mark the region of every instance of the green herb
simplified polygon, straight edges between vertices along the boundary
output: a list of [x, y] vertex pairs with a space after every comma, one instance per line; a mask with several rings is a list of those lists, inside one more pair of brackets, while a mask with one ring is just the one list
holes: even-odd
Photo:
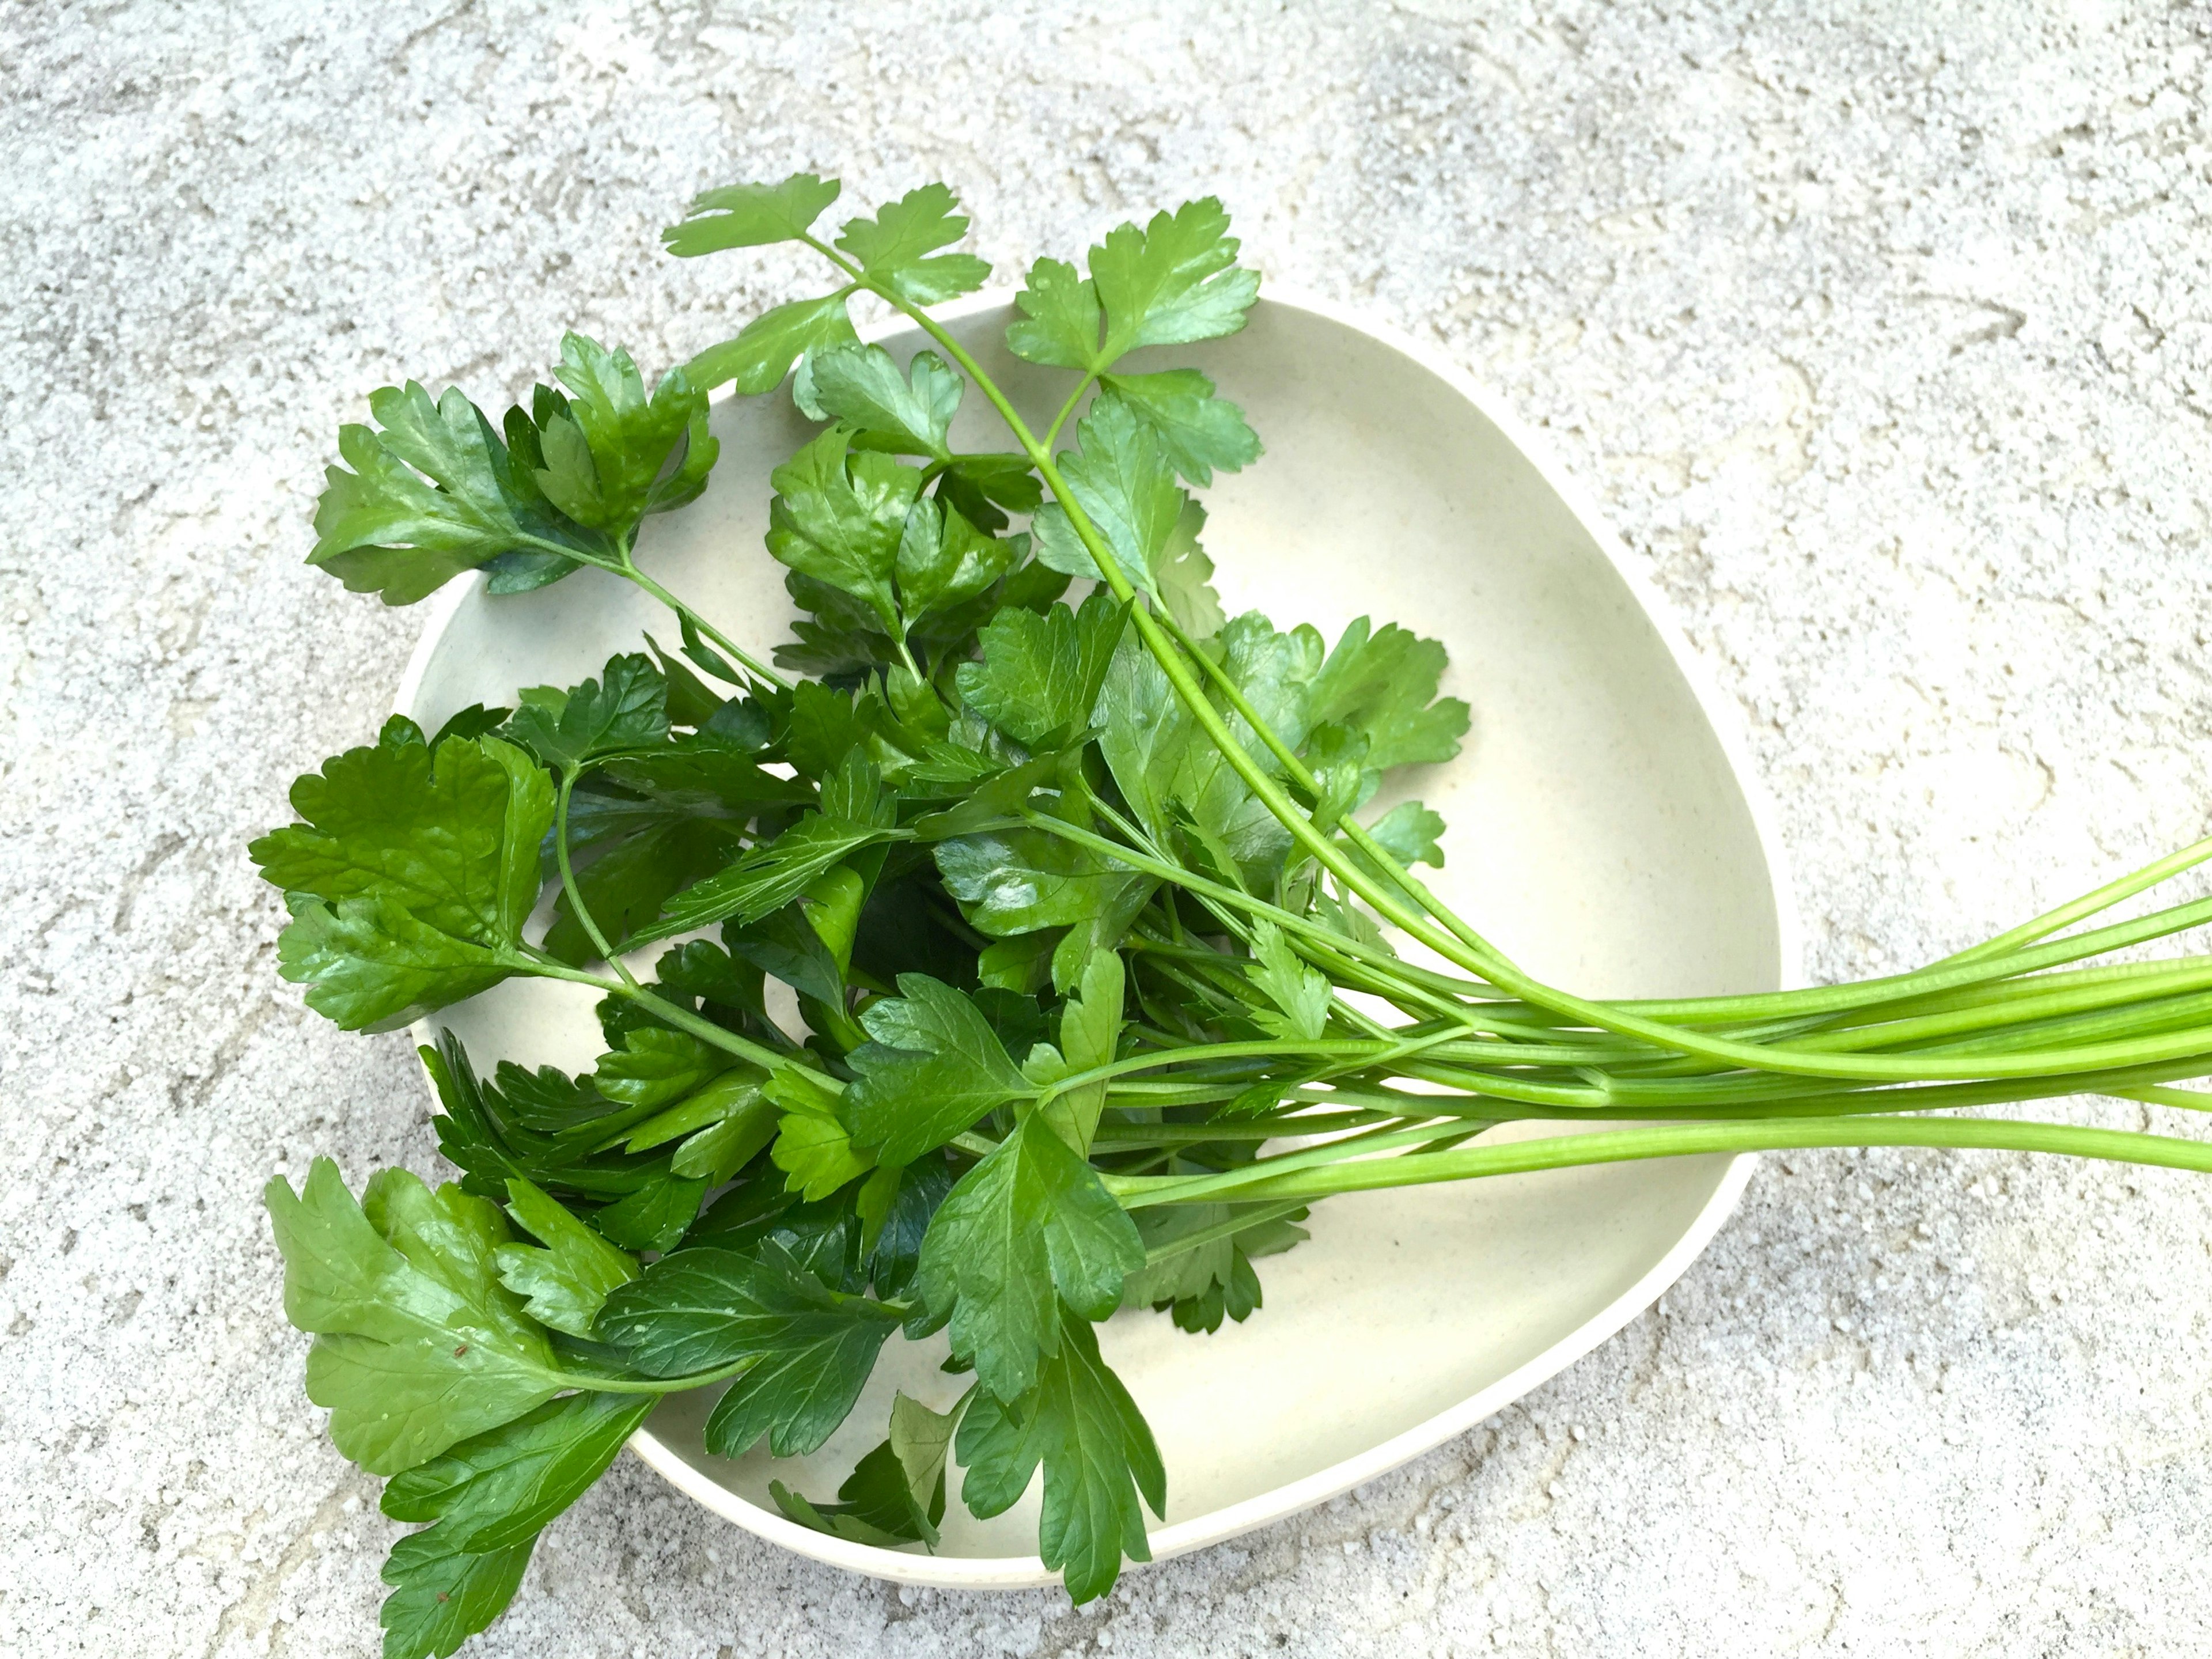
[[[343, 1452], [390, 1480], [386, 1511], [428, 1528], [399, 1540], [387, 1569], [386, 1659], [449, 1653], [513, 1596], [538, 1531], [598, 1476], [661, 1394], [719, 1386], [707, 1438], [718, 1454], [811, 1452], [848, 1419], [886, 1341], [944, 1336], [969, 1389], [945, 1413], [905, 1397], [832, 1502], [772, 1485], [787, 1516], [877, 1547], [935, 1547], [951, 1486], [978, 1516], [1005, 1512], [1042, 1472], [1040, 1553], [1079, 1601], [1106, 1593], [1164, 1508], [1167, 1470], [1095, 1329], [1117, 1310], [1157, 1309], [1194, 1334], [1261, 1315], [1261, 1260], [1304, 1243], [1306, 1208], [1334, 1194], [1658, 1156], [1842, 1144], [1998, 1147], [2212, 1169], [2200, 1142], [1945, 1112], [2084, 1091], [2200, 1108], [2175, 1082], [2212, 1072], [2212, 957], [2099, 960], [2212, 920], [2212, 900], [2085, 928], [2115, 905], [2212, 857], [2202, 842], [1942, 963], [1856, 985], [1697, 1000], [1595, 1002], [1531, 976], [1431, 894], [1413, 869], [1441, 863], [1442, 819], [1416, 801], [1369, 811], [1386, 774], [1455, 755], [1470, 714], [1439, 693], [1443, 647], [1363, 617], [1336, 639], [1221, 608], [1191, 490], [1261, 457], [1241, 410], [1199, 371], [1124, 358], [1237, 331], [1259, 287], [1212, 200], [1113, 230], [1086, 259], [1030, 267], [1006, 338], [1017, 357], [1066, 374], [1057, 416], [1035, 428], [928, 309], [986, 281], [950, 191], [931, 184], [828, 234], [836, 183], [806, 175], [708, 191], [665, 239], [677, 256], [793, 243], [829, 264], [829, 293], [774, 309], [651, 387], [629, 356], [570, 334], [554, 377], [496, 425], [458, 392], [387, 387], [340, 437], [311, 560], [398, 605], [474, 569], [501, 595], [598, 569], [668, 606], [679, 648], [619, 654], [576, 687], [518, 686], [511, 709], [470, 708], [430, 738], [404, 718], [294, 786], [296, 819], [251, 849], [291, 909], [279, 959], [313, 1007], [349, 1029], [391, 1029], [519, 975], [595, 988], [604, 1048], [587, 1073], [475, 1066], [453, 1036], [425, 1050], [454, 1185], [380, 1171], [356, 1200], [328, 1163], [267, 1193], [314, 1398]], [[775, 471], [768, 544], [799, 614], [772, 668], [741, 650], [637, 560], [641, 523], [699, 495], [716, 459], [705, 392], [771, 393], [782, 383], [818, 431]], [[910, 318], [932, 343], [907, 360], [858, 340], [847, 307], [864, 293]], [[1481, 1145], [1498, 1123], [1596, 1116], [1628, 1127]], [[1005, 427], [997, 449], [957, 448], [953, 417], [977, 398]], [[769, 1013], [769, 978], [796, 995], [796, 1025]], [[663, 940], [649, 980], [629, 963]]]

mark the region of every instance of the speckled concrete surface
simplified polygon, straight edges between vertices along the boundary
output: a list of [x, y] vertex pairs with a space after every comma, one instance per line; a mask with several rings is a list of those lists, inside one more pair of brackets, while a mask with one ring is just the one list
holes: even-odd
[[[863, 201], [941, 173], [963, 189], [994, 261], [1066, 249], [1123, 214], [1209, 190], [1229, 199], [1261, 268], [1430, 336], [1536, 423], [1601, 499], [1741, 710], [1783, 815], [1822, 975], [1880, 970], [1956, 947], [2206, 826], [2212, 793], [2206, 481], [2212, 416], [2204, 9], [2112, 4], [1303, 5], [505, 7], [16, 4], [0, 11], [0, 652], [7, 682], [0, 779], [0, 1650], [27, 1654], [368, 1653], [389, 1525], [314, 1425], [254, 1194], [270, 1169], [430, 1160], [404, 1042], [345, 1037], [305, 1014], [272, 973], [277, 908], [241, 854], [297, 768], [372, 729], [416, 629], [300, 568], [331, 430], [397, 374], [498, 393], [526, 384], [571, 320], [667, 362], [786, 291], [779, 259], [672, 265], [650, 233], [698, 185], [807, 165], [844, 173]], [[2212, 1183], [2008, 1158], [1891, 1153], [1769, 1161], [1735, 1222], [1658, 1311], [1488, 1427], [1308, 1517], [1147, 1573], [1079, 1615], [1048, 1593], [968, 1599], [892, 1589], [786, 1557], [706, 1516], [629, 1462], [555, 1528], [486, 1655], [1509, 1654], [2190, 1654], [2212, 1646]]]

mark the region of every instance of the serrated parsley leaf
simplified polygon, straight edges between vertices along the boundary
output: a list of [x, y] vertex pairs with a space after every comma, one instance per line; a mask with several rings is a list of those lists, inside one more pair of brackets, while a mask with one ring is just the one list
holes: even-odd
[[980, 632], [981, 660], [960, 665], [956, 679], [962, 698], [998, 727], [1025, 745], [1036, 745], [1087, 724], [1126, 622], [1126, 609], [1103, 589], [1091, 595], [1079, 613], [1060, 603], [1041, 614], [1019, 608], [1000, 609]]
[[[1122, 1021], [1126, 974], [1119, 952], [1110, 948], [1094, 949], [1083, 966], [1077, 994], [1069, 998], [1061, 1012], [1059, 1051], [1066, 1075], [1108, 1065], [1115, 1060]], [[1040, 1113], [1079, 1155], [1088, 1155], [1106, 1097], [1108, 1081], [1101, 1080], [1060, 1092], [1039, 1108]]]
[[542, 1324], [580, 1338], [588, 1338], [599, 1308], [612, 1288], [636, 1276], [635, 1259], [611, 1245], [560, 1203], [528, 1180], [516, 1176], [508, 1180], [508, 1212], [517, 1223], [544, 1243], [542, 1249], [518, 1243], [501, 1243], [495, 1250], [499, 1280], [511, 1291], [525, 1299], [526, 1314]]
[[[956, 457], [936, 484], [938, 499], [956, 510], [982, 532], [994, 535], [1010, 522], [1000, 509], [1024, 514], [1034, 512], [1042, 501], [1042, 487], [1025, 459], [988, 454]], [[1011, 592], [1001, 597], [1006, 605], [1025, 603], [1020, 596]], [[1026, 537], [1012, 538], [1026, 549]], [[1043, 595], [1048, 601], [1054, 593]]]
[[960, 992], [922, 974], [902, 974], [898, 978], [899, 998], [876, 1000], [861, 1014], [861, 1024], [873, 1040], [854, 1049], [848, 1058], [858, 1079], [845, 1094], [844, 1114], [859, 1144], [872, 1148], [882, 1164], [906, 1164], [968, 1129], [988, 1110], [1034, 1091], [972, 1002]]
[[538, 426], [544, 465], [533, 475], [547, 500], [576, 523], [625, 538], [642, 516], [687, 504], [702, 492], [720, 448], [707, 426], [708, 398], [680, 368], [662, 377], [648, 398], [639, 370], [630, 356], [572, 331], [564, 337], [558, 376], [573, 395]]
[[417, 1659], [451, 1655], [466, 1637], [485, 1628], [511, 1600], [540, 1531], [595, 1482], [658, 1402], [656, 1397], [584, 1393], [556, 1400], [396, 1476], [387, 1486], [381, 1506], [393, 1519], [437, 1523], [397, 1543], [381, 1576], [394, 1588], [381, 1611], [385, 1659]]
[[765, 1433], [774, 1456], [803, 1455], [817, 1449], [848, 1413], [900, 1313], [878, 1302], [832, 1290], [773, 1240], [762, 1240], [749, 1255], [713, 1248], [692, 1248], [666, 1257], [611, 1296], [600, 1316], [599, 1331], [647, 1375], [669, 1376], [718, 1367], [751, 1356], [756, 1364], [739, 1375], [708, 1419], [704, 1434], [709, 1450], [720, 1456], [741, 1456]]
[[842, 228], [836, 246], [860, 264], [871, 283], [915, 306], [933, 305], [980, 288], [990, 275], [988, 263], [971, 254], [933, 255], [935, 250], [956, 241], [966, 234], [969, 220], [956, 211], [957, 204], [951, 189], [940, 182], [921, 186], [880, 209], [875, 219], [855, 218]]
[[1402, 765], [1443, 762], [1455, 756], [1470, 722], [1468, 704], [1456, 699], [1437, 699], [1438, 683], [1447, 660], [1443, 646], [1393, 624], [1371, 632], [1368, 619], [1361, 617], [1348, 626], [1312, 683], [1308, 714], [1309, 726], [1334, 721], [1364, 732], [1370, 741], [1367, 765], [1378, 772]]
[[770, 503], [769, 553], [788, 567], [866, 603], [889, 634], [899, 631], [899, 613], [892, 582], [907, 518], [924, 483], [922, 472], [873, 451], [852, 453], [850, 428], [834, 425], [770, 475], [776, 494]]
[[599, 1092], [610, 1100], [633, 1106], [665, 1107], [684, 1097], [736, 1064], [731, 1055], [689, 1034], [657, 1026], [645, 1026], [623, 1032], [620, 1046], [599, 1055], [592, 1081]]
[[515, 951], [538, 889], [538, 847], [551, 821], [551, 782], [522, 750], [494, 738], [451, 739], [434, 750], [415, 744], [352, 750], [295, 783], [292, 804], [307, 821], [260, 838], [248, 849], [267, 879], [286, 890], [295, 918], [280, 939], [280, 969], [287, 979], [308, 985], [307, 1004], [346, 1029], [386, 1029], [487, 988], [524, 964]]
[[984, 1392], [970, 1404], [957, 1430], [957, 1452], [967, 1469], [962, 1498], [980, 1517], [1002, 1513], [1019, 1499], [1042, 1462], [1045, 1484], [1038, 1544], [1045, 1565], [1061, 1571], [1070, 1598], [1079, 1605], [1105, 1594], [1117, 1579], [1122, 1558], [1146, 1562], [1151, 1557], [1139, 1497], [1164, 1518], [1166, 1475], [1156, 1443], [1127, 1389], [1102, 1359], [1091, 1325], [1071, 1311], [1055, 1310], [1063, 1328], [1054, 1356], [1044, 1363], [1034, 1389], [1008, 1404]]
[[593, 1224], [611, 1242], [634, 1250], [664, 1252], [673, 1249], [696, 1218], [708, 1184], [704, 1179], [679, 1177], [667, 1164], [656, 1164], [647, 1178], [620, 1199], [596, 1213]]
[[1158, 212], [1140, 233], [1133, 224], [1122, 224], [1091, 251], [1090, 273], [1106, 317], [1106, 337], [1099, 356], [1106, 364], [1141, 346], [1186, 343], [1228, 335], [1242, 329], [1259, 286], [1258, 273], [1234, 266], [1238, 243], [1228, 234], [1229, 217], [1218, 199], [1210, 198], [1186, 204], [1172, 216]]
[[817, 1505], [774, 1481], [771, 1496], [787, 1516], [818, 1531], [881, 1547], [916, 1540], [934, 1548], [945, 1504], [945, 1464], [960, 1408], [939, 1414], [900, 1392], [894, 1398], [889, 1437], [862, 1457], [840, 1488], [838, 1504]]
[[972, 1361], [987, 1389], [1001, 1399], [1017, 1399], [1036, 1382], [1040, 1361], [1057, 1351], [1062, 1336], [1058, 1305], [1062, 1299], [1086, 1318], [1104, 1318], [1119, 1304], [1123, 1278], [1144, 1266], [1145, 1249], [1132, 1220], [1089, 1165], [1041, 1115], [1031, 1114], [1000, 1146], [964, 1176], [940, 1206], [923, 1244], [918, 1282], [933, 1313], [949, 1316], [953, 1354]]
[[840, 181], [797, 173], [775, 184], [744, 183], [708, 190], [695, 197], [683, 222], [662, 230], [662, 240], [668, 251], [678, 257], [695, 257], [714, 252], [800, 240], [841, 192]]
[[[1127, 402], [1115, 398], [1097, 404], [1078, 427], [1078, 449], [1060, 458], [1059, 465], [1076, 500], [1131, 582], [1146, 592], [1158, 593], [1156, 573], [1177, 528], [1187, 500], [1152, 428], [1137, 417]], [[1098, 579], [1097, 564], [1063, 509], [1055, 505], [1042, 508], [1033, 521], [1039, 560], [1073, 576]]]
[[1404, 801], [1390, 809], [1367, 833], [1401, 866], [1409, 868], [1418, 862], [1442, 867], [1445, 859], [1438, 842], [1446, 827], [1442, 817], [1417, 801]]
[[1157, 565], [1156, 578], [1160, 600], [1175, 623], [1194, 639], [1209, 639], [1223, 629], [1226, 618], [1218, 596], [1210, 584], [1216, 568], [1197, 540], [1206, 521], [1206, 511], [1196, 501], [1187, 501], [1177, 526]]
[[507, 723], [507, 732], [549, 767], [571, 771], [583, 762], [610, 752], [659, 746], [668, 738], [667, 680], [651, 658], [641, 653], [626, 653], [608, 659], [601, 678], [589, 679], [564, 694], [544, 687], [528, 694]]
[[1016, 356], [1036, 364], [1093, 372], [1104, 362], [1100, 354], [1102, 313], [1095, 286], [1066, 262], [1043, 258], [1030, 267], [1024, 289], [1015, 298], [1022, 315], [1006, 329], [1007, 345]]
[[511, 1602], [526, 1569], [532, 1547], [527, 1543], [480, 1553], [462, 1552], [435, 1527], [404, 1536], [395, 1544], [380, 1575], [393, 1588], [380, 1611], [380, 1624], [385, 1632], [381, 1659], [448, 1659], [469, 1637], [486, 1628]]
[[1016, 543], [985, 535], [953, 505], [925, 499], [914, 503], [902, 532], [896, 559], [900, 607], [904, 625], [908, 628], [929, 614], [945, 611], [976, 597], [1004, 574], [1019, 553]]
[[538, 893], [538, 844], [551, 823], [553, 799], [550, 780], [520, 750], [495, 738], [447, 740], [434, 750], [412, 744], [352, 749], [294, 782], [290, 803], [303, 821], [258, 839], [248, 850], [265, 879], [285, 890], [330, 901], [365, 896], [387, 898], [436, 930], [487, 946], [514, 945]]
[[1044, 831], [1024, 829], [961, 836], [940, 842], [934, 852], [946, 888], [972, 926], [997, 939], [1048, 928], [1095, 922], [1099, 933], [1117, 941], [1157, 884], [1154, 878]]
[[1275, 1012], [1259, 1010], [1253, 1016], [1263, 1029], [1287, 1042], [1317, 1042], [1325, 1031], [1332, 992], [1328, 977], [1300, 958], [1279, 929], [1264, 918], [1255, 924], [1251, 945], [1255, 964], [1247, 970], [1251, 980], [1275, 1006]]
[[264, 1197], [285, 1263], [285, 1308], [292, 1324], [317, 1336], [307, 1364], [309, 1399], [331, 1408], [331, 1432], [340, 1450], [370, 1473], [392, 1474], [538, 1406], [565, 1386], [543, 1331], [497, 1280], [495, 1252], [507, 1233], [497, 1207], [450, 1184], [433, 1192], [405, 1170], [380, 1170], [357, 1205], [331, 1159], [317, 1158], [298, 1194], [282, 1177], [270, 1181]]
[[831, 416], [862, 434], [861, 446], [950, 460], [948, 434], [964, 389], [964, 382], [933, 352], [918, 352], [905, 372], [881, 346], [854, 343], [817, 351], [811, 362], [816, 402]]
[[635, 936], [635, 943], [668, 937], [732, 919], [743, 925], [759, 921], [797, 898], [811, 884], [854, 851], [905, 836], [889, 824], [860, 823], [811, 813], [765, 847], [758, 848], [723, 871], [676, 894], [664, 905], [659, 921]]
[[1259, 440], [1246, 423], [1239, 406], [1217, 397], [1212, 380], [1196, 370], [1180, 369], [1139, 375], [1102, 375], [1102, 396], [1121, 400], [1158, 438], [1169, 464], [1186, 480], [1200, 486], [1211, 483], [1214, 469], [1235, 472], [1256, 459], [1261, 452]]
[[855, 1150], [839, 1091], [816, 1074], [792, 1065], [773, 1072], [764, 1089], [765, 1096], [782, 1111], [770, 1160], [787, 1176], [787, 1188], [810, 1202], [823, 1200], [868, 1171], [873, 1160]]
[[772, 308], [747, 325], [736, 337], [701, 351], [685, 365], [684, 371], [692, 384], [706, 392], [727, 382], [739, 395], [757, 396], [775, 390], [798, 360], [825, 349], [858, 341], [848, 307], [851, 287], [819, 298], [787, 302]]
[[586, 1392], [556, 1400], [392, 1478], [380, 1506], [392, 1519], [408, 1522], [436, 1522], [447, 1532], [450, 1547], [477, 1553], [527, 1543], [597, 1480], [658, 1401], [658, 1396]]
[[526, 526], [520, 516], [528, 507], [512, 481], [506, 448], [485, 417], [457, 387], [434, 401], [419, 383], [372, 392], [368, 405], [380, 431], [359, 424], [343, 425], [338, 436], [343, 467], [330, 466], [314, 519], [318, 539], [307, 562], [338, 575], [351, 592], [377, 592], [390, 605], [413, 604], [461, 574], [513, 548], [527, 545], [532, 531], [547, 532], [549, 526]]
[[473, 996], [502, 981], [527, 963], [508, 952], [453, 937], [421, 921], [393, 900], [374, 895], [328, 904], [301, 897], [278, 941], [279, 972], [288, 981], [307, 985], [307, 1005], [344, 1030], [374, 1031], [396, 1030], [429, 1012]]

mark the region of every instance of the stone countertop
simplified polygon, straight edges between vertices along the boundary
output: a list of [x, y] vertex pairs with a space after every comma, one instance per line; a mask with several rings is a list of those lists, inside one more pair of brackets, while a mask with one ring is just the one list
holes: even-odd
[[[301, 568], [320, 469], [368, 389], [406, 374], [495, 399], [534, 379], [572, 322], [665, 364], [795, 289], [785, 260], [665, 261], [653, 232], [700, 185], [818, 167], [864, 202], [946, 176], [1002, 270], [1189, 194], [1224, 196], [1260, 269], [1430, 337], [1537, 427], [1606, 507], [1741, 715], [1782, 814], [1820, 976], [1887, 970], [1960, 947], [2208, 827], [2207, 447], [2212, 419], [2205, 13], [2118, 5], [718, 5], [65, 6], [0, 9], [0, 1650], [33, 1654], [371, 1653], [389, 1526], [307, 1406], [257, 1193], [271, 1170], [433, 1162], [406, 1042], [346, 1036], [307, 1014], [272, 967], [279, 908], [242, 856], [295, 771], [374, 729], [417, 626]], [[1735, 1220], [1657, 1310], [1480, 1431], [1304, 1517], [1147, 1572], [1079, 1613], [1055, 1592], [967, 1597], [893, 1589], [789, 1557], [705, 1515], [629, 1459], [553, 1529], [484, 1656], [1658, 1653], [2066, 1654], [2199, 1651], [2212, 1600], [2211, 1185], [2194, 1177], [2007, 1157], [1890, 1152], [1768, 1159]], [[2108, 1103], [2057, 1109], [2130, 1123], [2174, 1115]]]

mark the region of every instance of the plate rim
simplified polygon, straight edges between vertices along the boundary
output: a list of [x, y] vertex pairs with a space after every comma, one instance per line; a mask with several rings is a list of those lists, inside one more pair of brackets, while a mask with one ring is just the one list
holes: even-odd
[[[1775, 910], [1780, 988], [1794, 988], [1802, 977], [1803, 939], [1792, 876], [1773, 801], [1754, 765], [1741, 726], [1742, 708], [1722, 695], [1672, 613], [1671, 603], [1637, 564], [1595, 505], [1537, 434], [1437, 347], [1339, 301], [1291, 284], [1265, 282], [1259, 302], [1312, 314], [1390, 349], [1434, 375], [1496, 428], [1550, 488], [1628, 589], [1698, 704], [1745, 803], [1767, 871]], [[1663, 1296], [1732, 1216], [1759, 1158], [1756, 1153], [1737, 1153], [1690, 1226], [1648, 1271], [1589, 1320], [1494, 1383], [1384, 1441], [1314, 1473], [1240, 1502], [1147, 1531], [1154, 1564], [1228, 1540], [1305, 1510], [1398, 1468], [1477, 1425], [1587, 1356]], [[677, 1490], [731, 1523], [802, 1556], [884, 1581], [951, 1589], [1018, 1589], [1058, 1582], [1039, 1556], [938, 1557], [863, 1545], [812, 1530], [740, 1497], [700, 1471], [646, 1427], [633, 1434], [629, 1449]], [[451, 583], [432, 600], [393, 700], [399, 713], [411, 710], [436, 649], [461, 605], [485, 580], [480, 569]], [[954, 322], [1011, 304], [1018, 290], [1000, 284], [932, 310], [937, 321]], [[861, 339], [872, 343], [912, 328], [910, 319], [896, 315], [859, 327]], [[726, 387], [712, 396], [717, 404], [734, 395]]]

